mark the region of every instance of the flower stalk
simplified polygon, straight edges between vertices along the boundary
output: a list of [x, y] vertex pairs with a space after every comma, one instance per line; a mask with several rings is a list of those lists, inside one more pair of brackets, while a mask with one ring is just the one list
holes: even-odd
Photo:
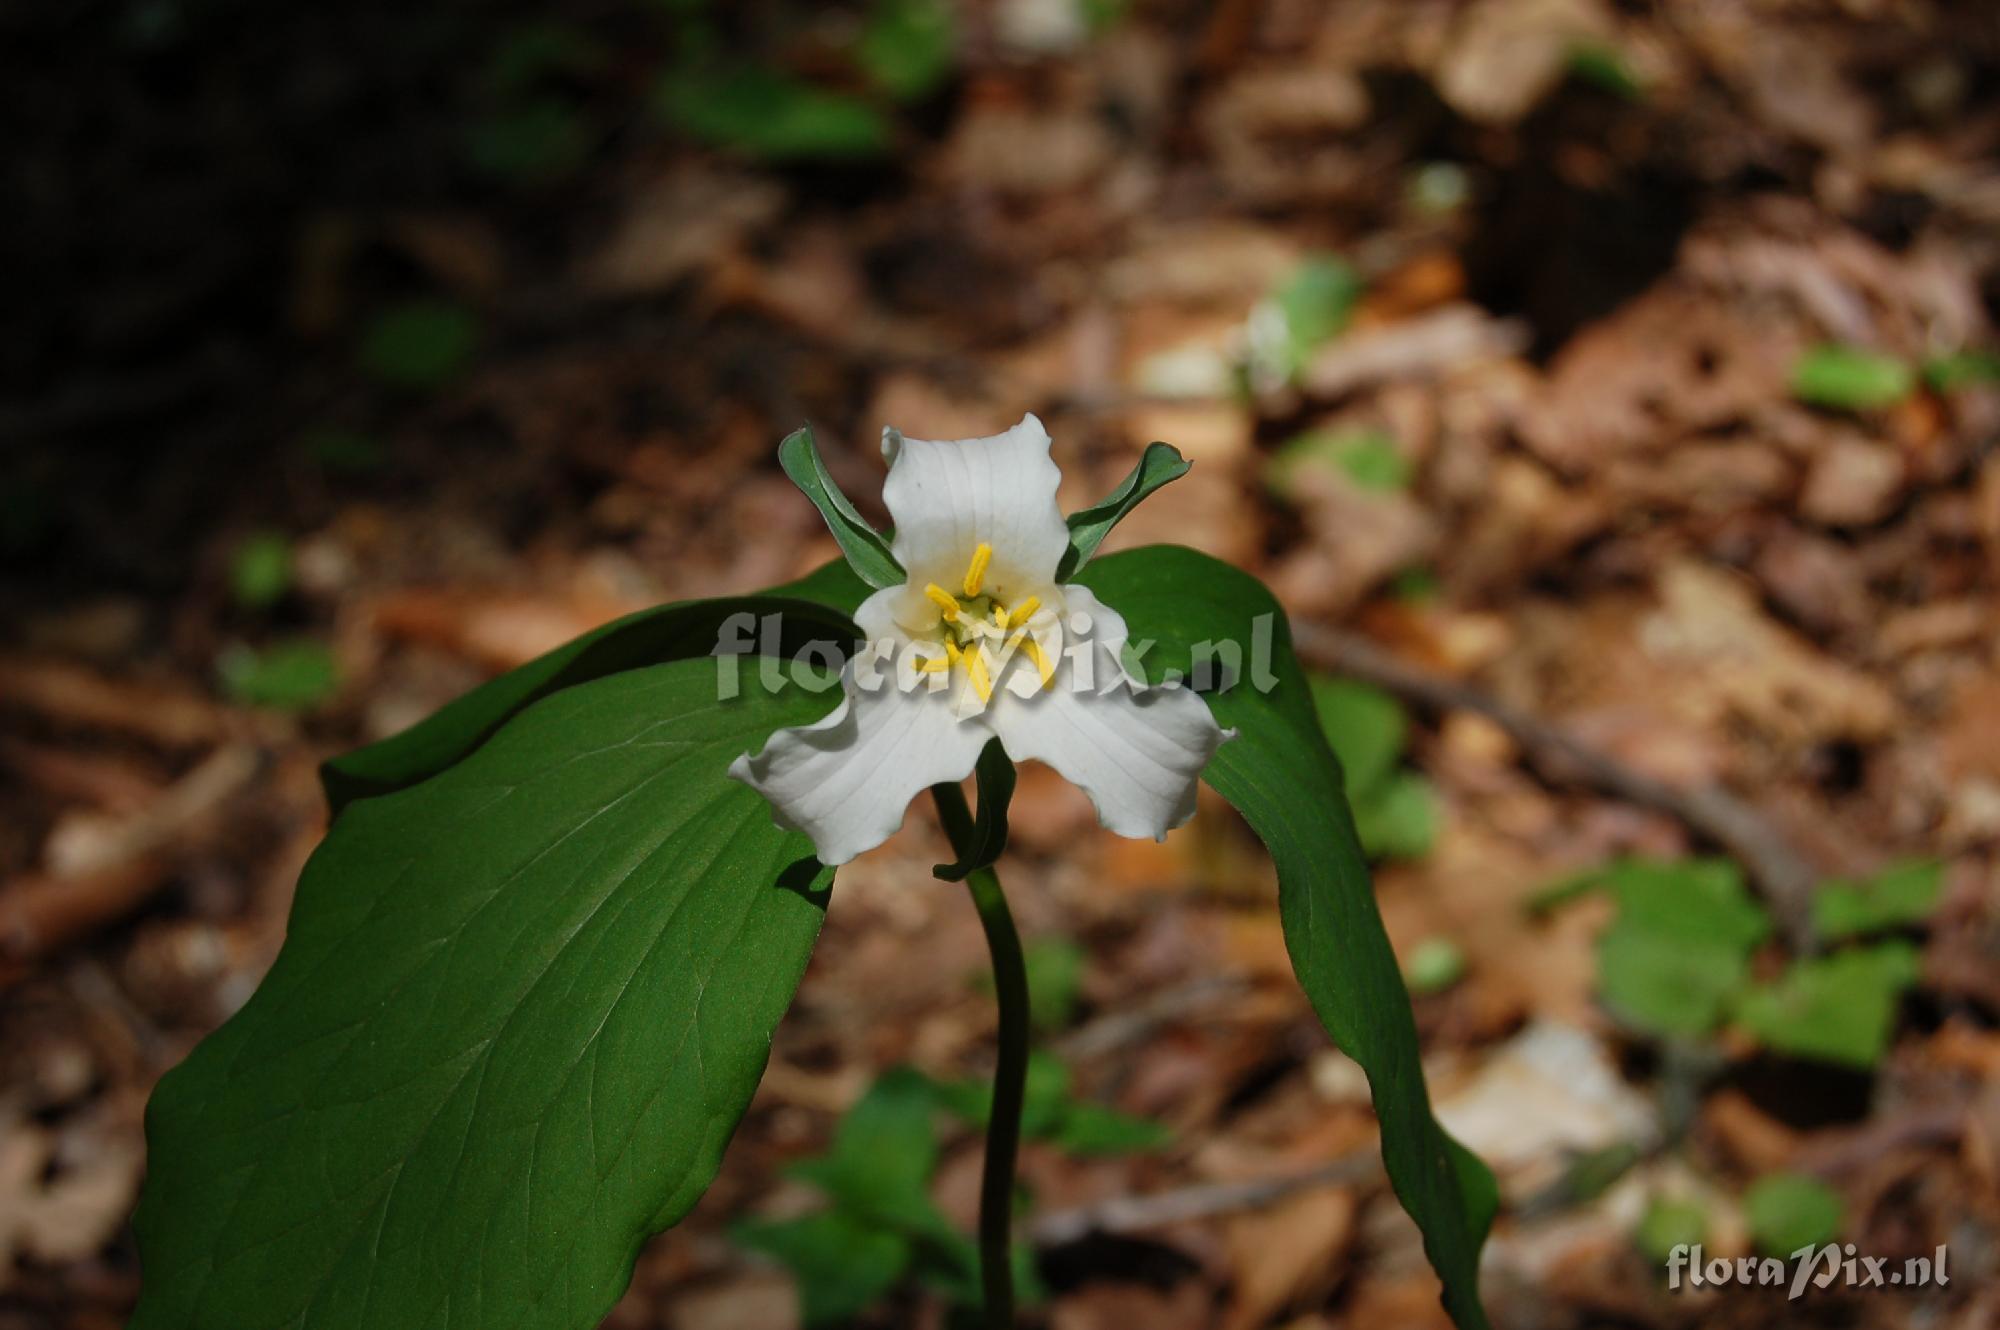
[[[988, 1330], [1012, 1330], [1015, 1314], [1012, 1255], [1012, 1203], [1025, 1094], [1031, 1011], [1024, 955], [1020, 938], [998, 877], [989, 865], [970, 872], [965, 879], [986, 936], [993, 967], [998, 1008], [997, 1059], [982, 1174], [978, 1229], [982, 1289]], [[942, 824], [961, 857], [971, 851], [973, 819], [962, 791], [956, 785], [940, 785], [932, 788]]]
[[1010, 1330], [1014, 1322], [1011, 1215], [1029, 1048], [1029, 997], [1021, 943], [998, 878], [990, 867], [972, 872], [966, 880], [985, 932], [993, 962], [998, 1003], [998, 1055], [981, 1184], [979, 1225], [982, 1283], [990, 1330]]

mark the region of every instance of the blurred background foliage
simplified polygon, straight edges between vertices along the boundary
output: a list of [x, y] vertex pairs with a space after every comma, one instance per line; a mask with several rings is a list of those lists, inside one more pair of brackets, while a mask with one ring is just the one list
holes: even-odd
[[[1498, 1325], [1986, 1326], [2000, 1313], [2000, 987], [2000, 595], [2000, 32], [1984, 2], [1401, 0], [565, 0], [276, 6], [239, 0], [87, 0], [0, 13], [6, 320], [0, 335], [0, 1162], [0, 1327], [118, 1325], [139, 1279], [126, 1232], [151, 1081], [243, 1000], [275, 950], [298, 865], [322, 830], [313, 766], [610, 617], [648, 603], [774, 585], [834, 555], [771, 458], [778, 438], [810, 419], [837, 480], [872, 507], [880, 428], [967, 437], [1041, 413], [1076, 507], [1162, 437], [1196, 462], [1113, 539], [1189, 542], [1266, 577], [1289, 610], [1416, 1005], [1442, 1117], [1499, 1169], [1506, 1203], [1486, 1267]], [[1376, 1172], [1365, 1085], [1290, 988], [1262, 856], [1219, 804], [1160, 847], [1101, 838], [1076, 792], [1024, 770], [1009, 877], [1029, 928], [1037, 1037], [1020, 1261], [1039, 1323], [1061, 1328], [1436, 1325], [1435, 1286]], [[932, 1326], [963, 1317], [991, 1012], [971, 913], [927, 881], [938, 835], [920, 815], [897, 841], [844, 874], [820, 954], [716, 1190], [680, 1231], [646, 1250], [615, 1327]], [[1680, 1242], [1732, 1257], [1836, 1240], [1900, 1261], [1950, 1245], [1952, 1282], [1918, 1291], [1666, 1291], [1662, 1263]]]

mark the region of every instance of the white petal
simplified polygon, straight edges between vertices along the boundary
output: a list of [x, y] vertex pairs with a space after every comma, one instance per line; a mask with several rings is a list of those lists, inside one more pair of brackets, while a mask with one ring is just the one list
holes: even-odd
[[897, 638], [907, 639], [920, 632], [928, 635], [938, 621], [938, 610], [923, 594], [919, 586], [905, 584], [875, 591], [857, 607], [853, 617], [865, 641], [872, 643]]
[[[1116, 654], [1126, 639], [1124, 620], [1081, 587], [1065, 588], [1072, 615], [1087, 614], [1092, 624], [1089, 643], [1080, 646], [1074, 633], [1053, 685], [1027, 701], [1013, 696], [989, 712], [988, 720], [1013, 759], [1043, 761], [1088, 794], [1104, 826], [1123, 836], [1158, 839], [1193, 816], [1199, 775], [1218, 746], [1234, 732], [1221, 731], [1202, 698], [1186, 687], [1143, 689], [1122, 669]], [[1092, 688], [1079, 687], [1076, 651], [1089, 651]]]
[[[1106, 691], [1122, 680], [1136, 690], [1145, 689], [1145, 680], [1129, 671], [1124, 659], [1129, 639], [1128, 625], [1120, 613], [1101, 600], [1088, 588], [1076, 583], [1062, 587], [1063, 608], [1060, 626], [1063, 644], [1067, 651], [1086, 639], [1102, 650], [1093, 654], [1087, 687], [1099, 691]], [[1075, 655], [1065, 655], [1065, 668], [1074, 668]]]
[[991, 731], [980, 720], [956, 720], [946, 694], [920, 686], [907, 691], [896, 686], [893, 669], [882, 667], [880, 687], [857, 687], [855, 663], [843, 674], [844, 698], [832, 713], [814, 725], [778, 731], [757, 755], [742, 755], [730, 766], [730, 775], [753, 787], [771, 803], [778, 825], [807, 834], [822, 862], [837, 866], [882, 843], [900, 827], [911, 799], [933, 783], [961, 780], [969, 775]]
[[971, 440], [933, 441], [905, 438], [892, 429], [884, 431], [883, 451], [890, 468], [883, 495], [894, 522], [893, 552], [919, 588], [931, 581], [952, 590], [963, 576], [973, 550], [981, 541], [991, 544], [994, 556], [985, 581], [987, 589], [1005, 602], [1040, 593], [1053, 584], [1056, 568], [1068, 546], [1068, 530], [1055, 498], [1061, 474], [1049, 455], [1051, 441], [1040, 421], [1031, 413], [1003, 434]]

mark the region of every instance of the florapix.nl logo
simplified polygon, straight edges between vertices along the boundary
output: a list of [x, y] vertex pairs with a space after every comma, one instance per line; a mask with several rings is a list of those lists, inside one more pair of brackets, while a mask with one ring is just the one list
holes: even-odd
[[1801, 1298], [1809, 1287], [1823, 1290], [1837, 1283], [1847, 1289], [1942, 1287], [1948, 1283], [1946, 1246], [1939, 1245], [1931, 1255], [1913, 1256], [1896, 1263], [1893, 1258], [1862, 1255], [1853, 1243], [1801, 1247], [1786, 1258], [1768, 1257], [1705, 1258], [1701, 1245], [1678, 1244], [1670, 1250], [1666, 1265], [1668, 1290], [1717, 1286], [1786, 1286], [1790, 1300]]

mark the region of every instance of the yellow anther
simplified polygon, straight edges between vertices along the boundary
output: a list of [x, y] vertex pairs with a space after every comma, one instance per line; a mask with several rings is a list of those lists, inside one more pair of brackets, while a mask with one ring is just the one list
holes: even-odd
[[1004, 630], [1008, 625], [1008, 615], [1004, 606], [996, 602], [992, 608], [992, 621], [996, 627]]
[[1040, 607], [1039, 597], [1029, 596], [1010, 612], [1002, 626], [1009, 629], [1017, 628], [1027, 622]]
[[1040, 677], [1042, 687], [1046, 688], [1053, 682], [1054, 670], [1041, 646], [1032, 636], [1023, 633], [1010, 640], [1010, 647], [1017, 645], [1024, 651], [1036, 668]]
[[968, 678], [982, 704], [991, 700], [992, 684], [982, 649], [975, 648], [961, 654], [966, 667]]
[[960, 617], [960, 606], [958, 601], [935, 583], [930, 583], [924, 588], [924, 593], [940, 610], [945, 620], [954, 621]]
[[963, 584], [964, 595], [969, 598], [977, 597], [980, 593], [984, 576], [992, 558], [992, 546], [986, 542], [979, 542], [974, 551]]
[[946, 652], [947, 668], [960, 664], [962, 660], [962, 651], [954, 642], [947, 641], [943, 644]]
[[946, 672], [952, 668], [952, 662], [949, 655], [918, 659], [914, 667], [916, 672], [922, 674], [930, 674]]

